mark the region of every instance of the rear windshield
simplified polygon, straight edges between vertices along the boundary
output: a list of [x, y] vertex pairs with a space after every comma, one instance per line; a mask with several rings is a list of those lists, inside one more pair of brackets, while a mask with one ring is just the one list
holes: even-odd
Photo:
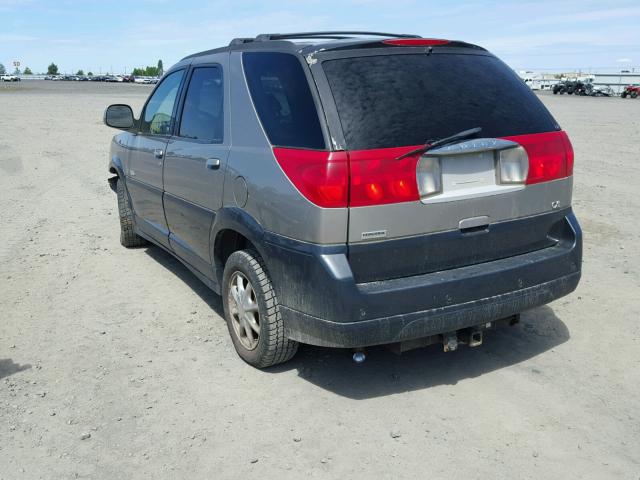
[[404, 54], [337, 59], [325, 61], [323, 65], [338, 111], [348, 149], [356, 150], [405, 146], [422, 144], [431, 139], [443, 138], [458, 132], [476, 127], [482, 127], [481, 137], [495, 137], [552, 131], [557, 129], [555, 122], [544, 106], [512, 70], [494, 56], [459, 54]]
[[325, 149], [325, 144], [317, 112], [308, 83], [298, 58], [291, 54], [267, 52], [245, 52], [243, 56], [243, 64], [246, 78], [253, 102], [262, 124], [271, 144], [275, 146], [317, 149]]

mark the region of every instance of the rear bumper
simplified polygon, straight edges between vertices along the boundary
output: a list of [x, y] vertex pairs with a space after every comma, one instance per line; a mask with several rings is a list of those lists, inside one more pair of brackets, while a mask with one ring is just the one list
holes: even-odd
[[331, 347], [358, 347], [409, 340], [460, 329], [507, 317], [550, 302], [571, 292], [577, 287], [581, 273], [582, 236], [579, 224], [569, 210], [564, 218], [568, 233], [553, 246], [527, 253], [493, 261], [425, 274], [365, 283], [356, 283], [348, 261], [346, 247], [340, 246], [325, 247], [301, 243], [267, 233], [265, 259], [279, 299], [287, 337], [300, 342]]

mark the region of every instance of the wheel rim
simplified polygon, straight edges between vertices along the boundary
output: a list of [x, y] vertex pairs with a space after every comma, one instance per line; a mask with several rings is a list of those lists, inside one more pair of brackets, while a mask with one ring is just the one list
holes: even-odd
[[257, 347], [260, 336], [260, 320], [259, 309], [255, 292], [250, 282], [242, 272], [235, 272], [230, 278], [228, 298], [229, 310], [234, 331], [237, 337], [245, 348], [249, 350], [253, 350]]

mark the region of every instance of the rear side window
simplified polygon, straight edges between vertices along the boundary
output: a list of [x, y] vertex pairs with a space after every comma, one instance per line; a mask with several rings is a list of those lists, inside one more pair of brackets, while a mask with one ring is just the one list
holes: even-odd
[[336, 105], [344, 133], [347, 148], [354, 150], [419, 145], [431, 139], [443, 138], [458, 132], [476, 127], [482, 127], [481, 137], [497, 137], [553, 131], [557, 129], [555, 122], [544, 106], [523, 82], [508, 67], [495, 57], [469, 54], [403, 54], [326, 60], [323, 65]]
[[187, 91], [184, 103], [179, 132], [179, 136], [207, 141], [213, 143], [221, 143], [223, 139], [224, 124], [223, 105], [223, 87], [222, 70], [218, 67], [199, 67], [194, 69]]
[[163, 79], [150, 98], [146, 106], [140, 127], [140, 132], [160, 135], [167, 135], [171, 133], [172, 124], [174, 120], [173, 113], [176, 99], [184, 72], [182, 70], [171, 73]]
[[325, 149], [325, 144], [317, 112], [308, 83], [299, 60], [293, 55], [284, 53], [247, 52], [243, 53], [243, 62], [246, 79], [254, 105], [271, 144], [275, 146], [314, 149]]

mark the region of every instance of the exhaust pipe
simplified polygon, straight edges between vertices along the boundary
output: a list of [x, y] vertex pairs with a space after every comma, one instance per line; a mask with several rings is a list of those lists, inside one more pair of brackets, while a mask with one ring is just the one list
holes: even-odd
[[365, 352], [363, 351], [365, 350], [357, 350], [353, 353], [352, 357], [353, 361], [357, 364], [361, 364], [365, 361], [367, 357]]
[[442, 335], [442, 340], [444, 352], [448, 352], [457, 350], [458, 344], [457, 332], [450, 332]]

